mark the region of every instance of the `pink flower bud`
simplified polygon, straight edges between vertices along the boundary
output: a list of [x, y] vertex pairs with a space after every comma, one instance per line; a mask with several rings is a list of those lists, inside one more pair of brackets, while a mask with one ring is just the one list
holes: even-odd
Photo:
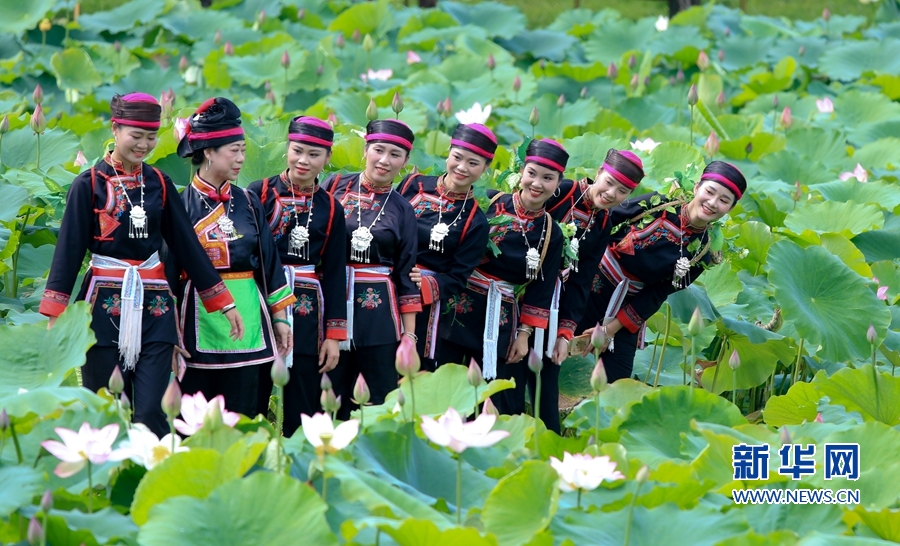
[[270, 373], [273, 383], [277, 387], [284, 387], [289, 382], [290, 374], [284, 358], [280, 355], [276, 353], [274, 361], [270, 371]]
[[543, 362], [541, 358], [535, 350], [531, 349], [529, 351], [527, 363], [528, 367], [532, 372], [536, 374], [540, 374], [543, 368]]
[[266, 13], [265, 10], [261, 10], [258, 15], [257, 21], [261, 26], [265, 21], [266, 17]]
[[557, 105], [560, 109], [561, 108], [565, 105], [566, 99], [565, 101], [565, 96], [564, 94], [560, 94], [557, 101]]
[[179, 71], [183, 73], [190, 67], [190, 63], [186, 56], [182, 55], [179, 61]]
[[801, 183], [799, 181], [795, 181], [795, 190], [792, 195], [792, 199], [796, 202], [797, 202], [801, 199], [803, 194], [802, 189]]
[[10, 426], [11, 422], [7, 412], [4, 407], [0, 412], [0, 432], [5, 432]]
[[647, 465], [643, 465], [636, 474], [635, 479], [637, 482], [642, 483], [646, 482], [649, 477], [649, 468]]
[[723, 89], [723, 91], [720, 91], [716, 98], [716, 102], [717, 106], [722, 107], [724, 107], [727, 99], [725, 94]]
[[177, 381], [173, 378], [170, 382], [163, 396], [161, 404], [163, 411], [171, 418], [173, 418], [179, 414], [181, 410], [182, 400], [182, 393]]
[[741, 360], [739, 355], [736, 349], [734, 349], [729, 359], [729, 367], [733, 370], [737, 370], [741, 364]]
[[360, 406], [364, 406], [370, 399], [370, 391], [362, 374], [359, 374], [354, 386], [353, 392], [354, 402]]
[[791, 435], [787, 427], [788, 426], [782, 426], [779, 434], [780, 438], [780, 442], [784, 445], [791, 444], [792, 440]]
[[272, 89], [271, 82], [267, 80], [264, 83], [264, 87], [265, 91], [272, 91]]
[[327, 373], [323, 373], [320, 380], [320, 390], [325, 391], [334, 388], [331, 380]]
[[676, 73], [676, 81], [679, 85], [685, 81], [685, 74], [682, 68], [680, 66], [678, 70]]
[[370, 121], [374, 120], [378, 118], [378, 109], [374, 99], [370, 99], [370, 102], [366, 110], [366, 118]]
[[46, 121], [43, 112], [42, 107], [40, 103], [38, 103], [35, 108], [30, 121], [30, 126], [35, 134], [42, 134], [46, 129]]
[[822, 14], [822, 19], [827, 22], [829, 21], [831, 17], [831, 13], [828, 7], [824, 7]]
[[79, 150], [76, 155], [76, 157], [74, 161], [74, 165], [79, 168], [88, 162], [81, 150]]
[[873, 346], [877, 341], [878, 336], [877, 332], [872, 324], [870, 324], [866, 334], [866, 338], [868, 342]]
[[403, 390], [398, 390], [398, 393], [397, 402], [401, 407], [405, 406], [406, 400], [405, 396], [402, 391]]
[[327, 121], [334, 127], [338, 124], [338, 120], [334, 112], [330, 112], [328, 116]]
[[41, 499], [40, 506], [42, 511], [46, 513], [53, 508], [53, 496], [51, 490], [46, 490]]
[[701, 50], [698, 55], [696, 64], [700, 70], [704, 70], [708, 68], [710, 64], [710, 60], [705, 50]]
[[710, 157], [714, 156], [719, 151], [720, 143], [715, 131], [711, 131], [711, 132], [704, 146], [705, 151], [706, 150]]
[[357, 43], [361, 41], [362, 37], [361, 33], [360, 33], [359, 29], [354, 29], [351, 38], [352, 41]]
[[599, 357], [590, 377], [590, 385], [595, 392], [600, 392], [608, 383], [608, 379], [602, 359]]
[[277, 105], [277, 99], [275, 94], [271, 91], [270, 91], [266, 93], [265, 98], [267, 100], [273, 105]]
[[335, 44], [339, 49], [343, 49], [345, 45], [345, 39], [342, 33], [341, 33], [339, 34], [338, 34], [335, 40]]
[[110, 393], [114, 394], [118, 394], [122, 393], [125, 387], [124, 380], [120, 367], [116, 365], [113, 370], [108, 382], [108, 389]]
[[639, 79], [638, 74], [635, 73], [632, 77], [630, 81], [630, 86], [632, 90], [636, 90], [639, 84]]
[[404, 105], [402, 99], [399, 92], [395, 92], [395, 93], [392, 99], [391, 107], [394, 112], [398, 114], [403, 111]]
[[606, 342], [606, 336], [603, 327], [598, 321], [591, 334], [590, 341], [593, 347], [598, 350], [601, 349]]
[[486, 64], [489, 69], [493, 71], [496, 67], [496, 62], [494, 57], [493, 54], [489, 54]]
[[724, 31], [725, 38], [726, 37], [730, 37], [732, 32], [731, 31], [730, 27], [726, 27]]
[[445, 99], [444, 104], [444, 112], [445, 116], [449, 117], [453, 115], [453, 107], [452, 102], [449, 96]]
[[542, 72], [544, 71], [546, 66], [546, 62], [545, 59], [540, 59], [538, 65], [539, 63], [539, 68]]
[[499, 416], [500, 414], [490, 397], [488, 397], [483, 404], [481, 414], [484, 415], [490, 415]]
[[627, 62], [629, 69], [634, 69], [636, 65], [636, 58], [635, 54], [631, 54], [629, 57]]
[[798, 56], [804, 56], [805, 54], [805, 45], [801, 45], [798, 50]]
[[675, 76], [670, 76], [669, 81], [670, 86], [675, 86], [677, 82]]
[[773, 108], [777, 108], [779, 103], [779, 99], [777, 94], [774, 94], [772, 100]]
[[618, 70], [615, 63], [613, 62], [608, 66], [607, 73], [607, 78], [612, 81], [613, 80], [617, 79], [618, 75]]
[[473, 357], [469, 363], [467, 378], [470, 385], [476, 387], [480, 386], [483, 382], [483, 375], [482, 370]]
[[588, 87], [586, 86], [584, 86], [581, 91], [580, 94], [580, 98], [584, 99], [585, 98], [587, 97], [588, 93]]
[[395, 368], [400, 375], [407, 377], [416, 374], [420, 369], [421, 362], [417, 350], [416, 345], [409, 336], [404, 335], [401, 340], [398, 346], [395, 357]]
[[124, 391], [120, 396], [120, 402], [122, 409], [126, 412], [130, 410], [130, 400]]
[[216, 47], [220, 47], [223, 37], [222, 33], [220, 29], [217, 29], [217, 30], [214, 36], [214, 42], [216, 46]]
[[514, 92], [518, 92], [520, 90], [521, 86], [521, 81], [520, 76], [516, 75], [513, 81], [512, 87]]
[[321, 77], [323, 74], [324, 70], [324, 66], [322, 65], [318, 65], [316, 72], [317, 77]]
[[297, 13], [297, 19], [300, 20], [304, 19], [305, 15], [305, 9], [301, 8], [300, 8]]
[[42, 88], [40, 84], [37, 84], [33, 92], [33, 99], [35, 104], [42, 104], [44, 98], [44, 94]]
[[724, 61], [725, 55], [725, 54], [724, 50], [720, 49], [718, 52], [717, 56], [720, 63]]
[[819, 423], [824, 423], [824, 419], [823, 418], [822, 413], [819, 412], [814, 420], [814, 422]]
[[44, 536], [44, 531], [37, 518], [33, 516], [30, 520], [27, 530], [27, 539], [30, 545], [38, 545], [42, 543]]
[[793, 122], [790, 107], [785, 107], [782, 113], [781, 118], [781, 124], [784, 129], [789, 129], [792, 125]]
[[696, 105], [699, 99], [698, 91], [696, 85], [692, 84], [687, 95], [687, 100], [688, 104], [692, 106]]
[[285, 49], [281, 58], [281, 63], [282, 67], [286, 69], [289, 68], [290, 64], [290, 59], [289, 52]]
[[407, 64], [410, 65], [416, 64], [422, 62], [421, 58], [417, 53], [412, 50], [407, 50]]
[[223, 49], [224, 53], [226, 56], [233, 56], [235, 53], [234, 48], [230, 41], [225, 42], [224, 51]]
[[539, 124], [539, 119], [540, 121], [538, 109], [534, 107], [529, 117], [529, 122], [533, 127]]
[[688, 332], [690, 336], [695, 337], [700, 335], [704, 325], [704, 320], [700, 311], [700, 310], [698, 305], [693, 312], [688, 325]]
[[120, 53], [122, 48], [121, 41], [120, 43], [117, 39], [114, 43], [114, 49], [116, 53]]

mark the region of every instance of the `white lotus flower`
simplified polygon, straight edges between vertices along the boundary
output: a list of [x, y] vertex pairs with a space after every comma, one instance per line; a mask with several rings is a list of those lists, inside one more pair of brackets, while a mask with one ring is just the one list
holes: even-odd
[[656, 147], [661, 143], [659, 143], [654, 141], [649, 137], [643, 140], [638, 139], [630, 144], [632, 149], [645, 152], [649, 154]]
[[480, 103], [476, 102], [469, 110], [461, 110], [455, 113], [455, 116], [459, 123], [464, 124], [476, 123], [481, 124], [485, 124], [490, 116], [492, 108], [492, 106], [488, 104], [483, 109]]
[[660, 32], [664, 32], [668, 28], [669, 22], [669, 18], [664, 16], [659, 16], [655, 23], [656, 30]]
[[422, 416], [421, 428], [429, 440], [439, 445], [447, 447], [460, 454], [469, 447], [488, 447], [509, 436], [509, 432], [501, 430], [495, 431], [491, 430], [497, 419], [496, 415], [482, 413], [472, 422], [466, 422], [454, 408], [450, 407], [437, 421], [428, 416]]
[[393, 73], [391, 69], [381, 69], [376, 71], [371, 69], [370, 68], [366, 74], [361, 74], [360, 78], [365, 82], [372, 80], [386, 81], [392, 77]]
[[118, 435], [119, 429], [119, 424], [111, 424], [99, 429], [94, 429], [85, 421], [77, 432], [60, 427], [54, 429], [63, 442], [48, 440], [41, 443], [44, 448], [61, 461], [54, 470], [55, 474], [61, 478], [67, 478], [79, 472], [89, 461], [94, 464], [103, 464], [109, 460], [118, 461], [128, 458], [128, 453], [122, 449], [113, 450], [112, 445]]
[[205, 418], [215, 404], [222, 414], [222, 420], [227, 426], [232, 427], [239, 421], [241, 415], [226, 410], [224, 397], [220, 394], [207, 401], [202, 392], [198, 392], [193, 395], [182, 395], [181, 419], [175, 419], [174, 424], [177, 431], [186, 436], [193, 435], [202, 428]]
[[845, 181], [851, 178], [855, 178], [861, 183], [866, 183], [868, 179], [868, 174], [865, 168], [862, 167], [858, 162], [856, 166], [852, 172], [844, 172], [839, 175], [840, 180]]
[[[156, 466], [172, 454], [173, 434], [167, 434], [161, 439], [142, 423], [136, 423], [128, 432], [128, 439], [120, 444], [120, 448], [128, 453], [128, 458], [149, 470]], [[188, 447], [181, 447], [181, 440], [178, 435], [174, 435], [175, 453], [189, 451]]]
[[303, 432], [308, 441], [316, 448], [317, 453], [324, 451], [333, 453], [345, 448], [357, 435], [359, 431], [359, 420], [349, 420], [341, 423], [335, 428], [331, 417], [324, 413], [317, 413], [310, 417], [305, 414], [301, 414], [301, 424]]
[[559, 475], [560, 479], [559, 486], [562, 491], [569, 492], [578, 490], [589, 491], [597, 488], [604, 480], [613, 481], [626, 478], [623, 474], [616, 470], [616, 463], [610, 460], [609, 456], [600, 456], [596, 457], [586, 454], [571, 454], [565, 451], [563, 461], [551, 456], [549, 462]]
[[816, 104], [817, 108], [820, 113], [834, 113], [834, 106], [831, 100], [827, 97], [816, 100]]

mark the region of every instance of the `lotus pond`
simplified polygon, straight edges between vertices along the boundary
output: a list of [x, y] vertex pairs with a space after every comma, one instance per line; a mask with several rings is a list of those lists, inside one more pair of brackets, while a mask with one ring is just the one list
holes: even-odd
[[[749, 15], [713, 4], [690, 10], [669, 21], [624, 19], [614, 11], [567, 10], [546, 28], [529, 29], [518, 9], [493, 2], [465, 5], [443, 0], [432, 10], [341, 0], [230, 0], [204, 10], [194, 1], [134, 0], [107, 11], [78, 16], [76, 4], [61, 0], [0, 1], [0, 215], [0, 544], [290, 544], [513, 545], [590, 544], [865, 545], [900, 541], [900, 311], [900, 26], [895, 2], [883, 1], [874, 24], [857, 15], [801, 22]], [[648, 171], [643, 189], [667, 191], [674, 179], [690, 182], [711, 158], [735, 162], [749, 178], [749, 192], [722, 225], [724, 262], [669, 299], [649, 324], [646, 348], [637, 354], [634, 379], [591, 389], [592, 358], [564, 363], [560, 389], [572, 404], [560, 437], [527, 415], [480, 418], [478, 431], [460, 422], [504, 382], [472, 387], [464, 367], [451, 365], [407, 379], [386, 400], [336, 428], [322, 415], [283, 441], [270, 420], [233, 415], [202, 399], [182, 401], [184, 440], [149, 438], [123, 421], [120, 400], [79, 388], [76, 371], [93, 341], [86, 304], [73, 304], [50, 332], [37, 310], [71, 179], [102, 155], [110, 141], [107, 104], [113, 94], [137, 90], [166, 97], [164, 126], [151, 161], [183, 186], [190, 166], [176, 156], [174, 124], [210, 95], [230, 96], [244, 111], [249, 151], [240, 185], [279, 171], [288, 119], [300, 113], [331, 119], [339, 136], [332, 159], [333, 170], [359, 169], [370, 100], [381, 116], [394, 116], [390, 102], [397, 93], [405, 104], [400, 116], [419, 136], [410, 164], [426, 172], [440, 167], [457, 116], [485, 117], [503, 145], [479, 189], [501, 186], [524, 137], [558, 137], [571, 154], [569, 176], [592, 175], [609, 147], [636, 149]], [[859, 503], [737, 504], [734, 491], [858, 491]], [[825, 477], [826, 444], [858, 444], [858, 477]], [[783, 445], [815, 446], [813, 473], [781, 473]], [[761, 446], [763, 479], [736, 479], [735, 446]], [[687, 102], [691, 85], [697, 88], [697, 104]], [[38, 98], [45, 118], [32, 120]], [[687, 329], [695, 310], [703, 320]]]

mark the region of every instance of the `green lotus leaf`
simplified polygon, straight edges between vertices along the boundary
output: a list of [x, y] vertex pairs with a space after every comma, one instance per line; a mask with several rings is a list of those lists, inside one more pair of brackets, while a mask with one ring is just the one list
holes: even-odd
[[730, 303], [734, 303], [738, 295], [744, 288], [736, 273], [727, 262], [721, 266], [711, 268], [704, 271], [695, 281], [698, 285], [704, 287], [710, 300], [715, 307], [722, 307]]
[[57, 79], [57, 83], [60, 88], [77, 90], [88, 94], [92, 89], [102, 84], [103, 80], [87, 53], [81, 48], [69, 48], [61, 52], [55, 53], [51, 60], [53, 71]]
[[393, 23], [393, 17], [389, 8], [389, 3], [385, 0], [374, 2], [356, 4], [345, 10], [329, 24], [329, 31], [341, 32], [349, 38], [356, 30], [363, 36], [369, 34], [380, 35], [387, 31]]
[[529, 543], [534, 536], [546, 529], [553, 519], [559, 501], [558, 474], [549, 464], [538, 461], [527, 461], [517, 469], [500, 480], [485, 502], [481, 518], [486, 531], [496, 536], [500, 546], [520, 546]]
[[900, 165], [900, 151], [897, 150], [900, 145], [900, 138], [890, 137], [892, 138], [884, 138], [868, 144], [857, 150], [852, 159], [869, 170], [887, 168], [893, 168]]
[[775, 240], [770, 227], [762, 222], [752, 221], [742, 223], [739, 228], [739, 234], [736, 244], [748, 251], [748, 255], [747, 259], [752, 261], [753, 267], [748, 269], [753, 272], [760, 265], [766, 263], [766, 259], [769, 249]]
[[602, 164], [607, 152], [611, 148], [621, 149], [625, 143], [621, 140], [602, 136], [591, 133], [585, 133], [562, 142], [570, 156], [567, 168], [572, 169], [583, 168], [592, 179], [596, 176], [596, 172]]
[[778, 427], [789, 424], [800, 424], [804, 422], [811, 422], [816, 418], [818, 404], [822, 395], [811, 383], [799, 382], [792, 385], [785, 395], [775, 395], [768, 399], [763, 414], [765, 421], [768, 425]]
[[631, 21], [626, 19], [601, 23], [590, 36], [588, 41], [583, 45], [585, 54], [588, 60], [601, 62], [607, 64], [613, 62], [620, 63], [622, 55], [630, 51], [640, 51], [645, 48], [647, 41], [647, 36], [651, 36], [657, 33], [654, 27], [655, 21], [650, 18], [645, 18], [638, 21]]
[[900, 72], [900, 40], [894, 39], [876, 40], [847, 41], [828, 48], [819, 60], [820, 69], [830, 78], [847, 81], [858, 79], [862, 75], [869, 72], [890, 73]]
[[564, 62], [560, 64], [546, 63], [542, 70], [538, 62], [531, 66], [531, 73], [536, 76], [551, 78], [559, 76], [566, 77], [578, 82], [588, 83], [606, 76], [607, 72], [607, 66], [599, 62], [576, 64], [568, 62]]
[[8, 222], [16, 218], [19, 213], [21, 207], [27, 203], [29, 199], [29, 192], [22, 187], [10, 184], [0, 185], [0, 222]]
[[802, 537], [813, 531], [817, 531], [834, 535], [841, 535], [847, 531], [847, 525], [842, 521], [843, 509], [837, 505], [816, 505], [808, 506], [796, 504], [787, 504], [783, 505], [773, 504], [759, 504], [745, 506], [740, 510], [756, 533], [766, 534], [781, 530], [790, 530]]
[[251, 182], [272, 176], [282, 169], [284, 164], [281, 157], [285, 152], [286, 146], [284, 142], [274, 142], [261, 146], [248, 138], [244, 164], [239, 175], [238, 184], [244, 187], [248, 186]]
[[448, 14], [440, 11], [432, 10], [428, 10], [422, 14], [409, 17], [399, 31], [397, 36], [398, 42], [406, 44], [415, 44], [424, 51], [432, 50], [440, 38], [437, 37], [433, 38], [413, 37], [423, 30], [432, 30], [453, 28], [458, 31], [462, 31], [455, 19]]
[[[212, 37], [217, 31], [221, 31], [224, 41], [231, 42], [233, 46], [239, 46], [242, 42], [234, 40], [233, 31], [238, 30], [243, 30], [244, 24], [240, 19], [220, 10], [198, 10], [183, 4], [179, 4], [158, 19], [160, 25], [177, 36], [193, 41], [203, 37]], [[257, 18], [254, 13], [253, 19]]]
[[140, 61], [136, 56], [125, 48], [121, 48], [119, 52], [116, 52], [115, 47], [109, 44], [95, 44], [88, 50], [95, 67], [101, 75], [103, 80], [112, 80], [126, 76], [136, 69], [140, 67]]
[[832, 404], [843, 405], [848, 411], [858, 411], [866, 421], [877, 420], [891, 426], [900, 424], [900, 377], [893, 377], [883, 372], [874, 373], [870, 364], [862, 368], [855, 369], [845, 368], [828, 377], [821, 373], [817, 374], [811, 384], [824, 396], [828, 396]]
[[575, 38], [559, 32], [540, 29], [542, 30], [527, 30], [507, 40], [501, 39], [499, 43], [511, 52], [520, 55], [528, 53], [537, 58], [543, 58], [551, 61], [560, 62], [566, 59], [566, 51], [579, 41]]
[[476, 529], [469, 527], [453, 528], [441, 530], [432, 522], [425, 520], [408, 519], [398, 526], [384, 525], [378, 526], [383, 533], [391, 537], [398, 546], [417, 546], [425, 544], [432, 546], [497, 546], [497, 540], [492, 536], [482, 536]]
[[883, 539], [894, 542], [900, 542], [900, 513], [895, 509], [890, 509], [886, 508], [879, 511], [869, 511], [859, 505], [853, 512], [864, 524], [878, 536]]
[[871, 79], [871, 83], [882, 88], [882, 93], [892, 100], [900, 99], [900, 76], [887, 74], [880, 74]]
[[786, 146], [787, 150], [793, 151], [813, 161], [819, 162], [830, 167], [835, 167], [844, 163], [847, 156], [845, 136], [838, 131], [814, 127], [795, 128], [786, 133], [787, 142]]
[[726, 70], [740, 71], [764, 62], [769, 49], [774, 44], [774, 39], [751, 36], [741, 36], [735, 34], [718, 42], [719, 47], [724, 51], [724, 59], [721, 66]]
[[774, 288], [777, 301], [782, 305], [785, 320], [792, 322], [799, 333], [813, 346], [822, 345], [818, 355], [824, 359], [837, 361], [849, 358], [867, 358], [871, 350], [865, 336], [868, 326], [872, 323], [877, 330], [883, 332], [890, 322], [890, 313], [867, 285], [866, 281], [822, 247], [812, 246], [804, 249], [791, 241], [783, 240], [773, 244], [768, 253], [769, 280]]
[[[881, 93], [874, 93], [855, 90], [848, 90], [834, 98], [835, 120], [845, 127], [854, 127], [861, 124], [880, 122], [900, 117], [900, 104], [893, 102]], [[896, 60], [900, 63], [900, 57]]]
[[774, 372], [779, 361], [787, 365], [796, 354], [796, 350], [788, 340], [742, 321], [734, 321], [730, 319], [724, 319], [724, 326], [721, 331], [728, 338], [729, 350], [718, 364], [703, 371], [702, 384], [712, 392], [718, 394], [735, 389], [735, 375], [729, 365], [731, 351], [737, 351], [741, 364], [736, 373], [736, 389], [748, 389], [764, 383]]
[[516, 36], [526, 29], [526, 18], [518, 8], [506, 5], [493, 1], [480, 2], [476, 4], [466, 4], [448, 1], [443, 1], [439, 4], [439, 8], [448, 13], [461, 25], [472, 25], [484, 28], [490, 36]]
[[671, 25], [666, 31], [650, 37], [647, 47], [653, 55], [665, 55], [678, 60], [686, 64], [695, 62], [699, 51], [708, 49], [710, 44], [701, 33], [697, 32], [697, 28], [693, 26], [685, 26]]
[[205, 498], [186, 496], [170, 499], [158, 506], [139, 533], [139, 543], [150, 545], [167, 545], [189, 541], [196, 545], [247, 544], [284, 544], [294, 542], [300, 537], [311, 544], [328, 545], [339, 543], [325, 520], [326, 505], [314, 490], [294, 479], [266, 472], [257, 472], [248, 477], [222, 485]]
[[204, 61], [203, 72], [203, 77], [207, 86], [214, 89], [231, 89], [233, 82], [228, 71], [228, 67], [223, 60], [226, 58], [224, 52], [217, 50], [212, 50], [207, 56]]
[[900, 136], [900, 119], [890, 119], [882, 121], [861, 124], [849, 130], [848, 135], [850, 140], [859, 146], [865, 145], [880, 139]]
[[78, 24], [84, 29], [91, 32], [99, 33], [103, 32], [116, 33], [134, 29], [152, 22], [164, 11], [167, 3], [163, 0], [134, 0], [117, 5], [112, 10], [98, 12], [81, 16], [78, 20]]
[[851, 240], [863, 253], [868, 261], [872, 262], [884, 260], [892, 260], [900, 257], [900, 229], [895, 228], [865, 232], [855, 237]]
[[834, 181], [835, 175], [829, 172], [822, 163], [803, 158], [797, 152], [782, 150], [782, 151], [767, 155], [761, 158], [758, 164], [760, 175], [770, 180], [780, 180], [788, 184], [792, 184], [797, 181], [804, 185], [808, 186], [820, 183]]
[[[895, 300], [900, 293], [900, 266], [891, 261], [885, 261], [876, 262], [872, 264], [871, 268], [873, 276], [878, 279], [879, 286], [888, 286], [887, 301], [891, 302]], [[896, 315], [891, 326], [896, 328]]]
[[[671, 124], [676, 122], [677, 116], [677, 109], [660, 104], [654, 101], [632, 97], [627, 99], [623, 102], [617, 103], [615, 109], [618, 114], [629, 121], [639, 130], [646, 130], [658, 124], [663, 123]], [[684, 120], [687, 121], [687, 114], [684, 114]], [[695, 136], [698, 136], [695, 130]]]
[[507, 108], [497, 108], [497, 114], [509, 117], [508, 121], [512, 124], [523, 134], [531, 135], [532, 127], [528, 122], [533, 106], [538, 109], [540, 117], [539, 123], [535, 128], [535, 135], [539, 137], [544, 136], [553, 137], [560, 134], [567, 127], [581, 126], [593, 119], [600, 113], [600, 108], [595, 98], [580, 99], [572, 103], [566, 103], [561, 109], [557, 104], [558, 97], [550, 94], [545, 94], [535, 101], [532, 106], [514, 106]]
[[363, 138], [353, 134], [335, 141], [332, 151], [332, 156], [331, 160], [332, 164], [336, 170], [351, 171], [357, 171], [362, 168], [362, 159], [364, 151], [365, 142]]
[[788, 215], [785, 221], [785, 226], [796, 233], [800, 233], [806, 230], [812, 230], [818, 233], [841, 233], [851, 235], [857, 235], [866, 231], [881, 229], [884, 224], [883, 213], [874, 205], [849, 202], [842, 203], [830, 201], [819, 203], [809, 203], [798, 207]]
[[[291, 82], [298, 78], [303, 71], [308, 53], [297, 46], [289, 45], [281, 49], [274, 49], [266, 53], [244, 56], [224, 57], [223, 62], [228, 68], [228, 73], [236, 82], [253, 87], [261, 87], [267, 80], [271, 85], [272, 89], [276, 96], [283, 96], [286, 91], [292, 90]], [[286, 70], [281, 64], [282, 55], [287, 50], [290, 60], [290, 66]]]
[[864, 278], [869, 278], [873, 276], [872, 272], [861, 251], [848, 239], [843, 235], [835, 233], [824, 233], [820, 235], [821, 246], [839, 258], [851, 269]]
[[697, 149], [682, 142], [665, 142], [654, 148], [645, 164], [645, 171], [648, 176], [660, 181], [673, 176], [675, 172], [684, 172], [688, 164], [693, 163], [702, 169], [705, 164], [701, 155]]
[[[769, 59], [773, 62], [787, 56], [794, 56], [801, 65], [811, 68], [817, 68], [821, 55], [828, 49], [829, 43], [816, 36], [793, 36], [786, 38], [777, 40], [773, 47], [769, 51]], [[801, 47], [804, 49], [801, 56]]]
[[3, 13], [2, 21], [0, 21], [0, 31], [17, 35], [25, 31], [35, 28], [40, 20], [55, 6], [55, 0], [37, 0], [29, 2], [23, 2], [15, 0], [0, 0], [0, 13]]
[[7, 466], [0, 469], [0, 513], [4, 518], [21, 506], [30, 504], [33, 496], [39, 493], [42, 482], [42, 477], [39, 471], [27, 466]]
[[[722, 154], [729, 158], [739, 160], [744, 159], [748, 159], [752, 161], [758, 161], [763, 157], [779, 152], [785, 147], [785, 140], [782, 136], [769, 133], [759, 132], [752, 136], [744, 136], [739, 139], [722, 141], [720, 145], [720, 150]], [[746, 152], [749, 148], [750, 152]]]
[[88, 546], [95, 546], [112, 542], [132, 540], [136, 538], [138, 529], [128, 516], [121, 514], [111, 508], [107, 507], [91, 514], [87, 514], [78, 510], [67, 511], [55, 510], [49, 513], [46, 532], [48, 544], [84, 544]]
[[[749, 137], [763, 129], [765, 114], [745, 114], [741, 115], [735, 114], [724, 114], [716, 117], [716, 119], [726, 133], [718, 135], [720, 139], [737, 139], [745, 136]], [[705, 101], [706, 104], [711, 104], [715, 101], [714, 100]], [[715, 91], [714, 87], [711, 91]]]

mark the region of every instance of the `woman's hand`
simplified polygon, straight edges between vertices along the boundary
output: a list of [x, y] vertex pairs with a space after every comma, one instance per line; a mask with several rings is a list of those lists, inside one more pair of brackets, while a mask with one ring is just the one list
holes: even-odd
[[409, 274], [410, 279], [415, 283], [417, 287], [421, 290], [422, 276], [420, 268], [416, 267], [413, 267]]
[[517, 332], [517, 336], [515, 340], [508, 350], [507, 357], [506, 359], [508, 364], [513, 363], [519, 363], [528, 353], [528, 340], [530, 335], [523, 332]]
[[551, 359], [554, 364], [560, 365], [568, 356], [569, 341], [564, 337], [560, 336], [557, 339], [553, 353]]
[[286, 324], [282, 322], [274, 322], [273, 327], [275, 335], [277, 349], [279, 354], [284, 357], [291, 353], [293, 346], [293, 338], [291, 328]]
[[172, 364], [172, 371], [178, 378], [180, 374], [180, 368], [178, 359], [179, 355], [186, 359], [192, 358], [191, 357], [190, 353], [185, 350], [177, 345], [173, 345]]
[[244, 327], [242, 318], [238, 310], [234, 308], [225, 313], [225, 316], [228, 320], [231, 326], [229, 335], [233, 341], [242, 340], [244, 335]]
[[55, 316], [50, 316], [48, 320], [48, 330], [52, 329], [59, 317]]
[[338, 365], [340, 353], [338, 341], [333, 339], [324, 339], [319, 355], [319, 373], [326, 373], [332, 371]]

